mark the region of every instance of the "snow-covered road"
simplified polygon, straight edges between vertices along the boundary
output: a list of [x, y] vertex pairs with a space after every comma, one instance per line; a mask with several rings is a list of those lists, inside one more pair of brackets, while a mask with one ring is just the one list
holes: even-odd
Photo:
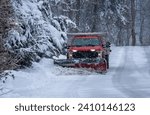
[[15, 81], [9, 78], [5, 84], [3, 84], [3, 92], [10, 91], [10, 92], [0, 96], [3, 97], [47, 97], [58, 98], [56, 97], [65, 98], [73, 98], [71, 97], [80, 98], [98, 98], [113, 97], [111, 98], [118, 97], [150, 97], [150, 47], [113, 47], [112, 52], [110, 58], [110, 68], [107, 74], [103, 75], [93, 72], [86, 70], [81, 69], [65, 68], [59, 67], [53, 65], [53, 61], [48, 59], [44, 59], [39, 63], [34, 63], [32, 68], [27, 69], [19, 71], [12, 71], [15, 76]]
[[116, 88], [127, 96], [130, 97], [150, 97], [150, 82], [149, 84], [150, 79], [150, 75], [149, 71], [150, 65], [149, 61], [150, 57], [147, 52], [150, 50], [146, 48], [145, 49], [140, 47], [133, 48], [129, 47], [128, 47], [124, 49], [124, 54], [122, 63], [120, 63], [120, 64], [116, 69], [117, 72], [115, 74], [112, 78], [113, 83]]

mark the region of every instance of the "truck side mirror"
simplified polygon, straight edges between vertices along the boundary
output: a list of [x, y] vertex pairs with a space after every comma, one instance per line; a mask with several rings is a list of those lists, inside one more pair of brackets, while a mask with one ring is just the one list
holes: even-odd
[[63, 46], [64, 49], [69, 49], [70, 46], [66, 44], [66, 45]]
[[102, 44], [102, 47], [105, 48], [106, 48], [106, 45]]

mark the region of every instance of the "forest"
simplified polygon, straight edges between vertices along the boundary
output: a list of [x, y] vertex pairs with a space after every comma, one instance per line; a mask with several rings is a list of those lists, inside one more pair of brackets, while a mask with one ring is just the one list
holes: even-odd
[[3, 72], [4, 70], [20, 68], [26, 66], [30, 66], [32, 61], [38, 61], [44, 57], [48, 58], [52, 58], [52, 56], [59, 56], [62, 52], [63, 46], [66, 42], [67, 38], [66, 34], [70, 32], [107, 32], [109, 40], [113, 45], [118, 46], [145, 46], [150, 45], [150, 12], [149, 14], [150, 6], [150, 0], [1, 0], [0, 3], [0, 72]]
[[78, 31], [85, 32], [89, 32], [104, 31], [108, 32], [110, 41], [116, 45], [118, 46], [139, 45], [149, 45], [150, 41], [149, 36], [150, 38], [149, 29], [150, 29], [149, 24], [149, 17], [150, 17], [149, 13], [150, 1], [148, 0], [62, 0], [52, 1], [51, 5], [52, 11], [55, 15], [59, 16], [60, 15], [64, 15], [68, 17], [74, 22], [76, 23]]

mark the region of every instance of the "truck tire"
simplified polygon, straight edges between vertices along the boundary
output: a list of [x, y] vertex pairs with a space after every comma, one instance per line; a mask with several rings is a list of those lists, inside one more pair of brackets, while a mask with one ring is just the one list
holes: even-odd
[[69, 54], [67, 52], [66, 57], [67, 55], [67, 59], [69, 59]]
[[105, 55], [105, 59], [107, 63], [107, 69], [109, 69], [109, 55]]

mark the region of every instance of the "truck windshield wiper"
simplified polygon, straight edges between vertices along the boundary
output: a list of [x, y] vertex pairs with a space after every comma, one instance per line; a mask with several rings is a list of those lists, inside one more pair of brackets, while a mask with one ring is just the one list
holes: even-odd
[[85, 45], [88, 46], [95, 46], [97, 45], [90, 44]]

